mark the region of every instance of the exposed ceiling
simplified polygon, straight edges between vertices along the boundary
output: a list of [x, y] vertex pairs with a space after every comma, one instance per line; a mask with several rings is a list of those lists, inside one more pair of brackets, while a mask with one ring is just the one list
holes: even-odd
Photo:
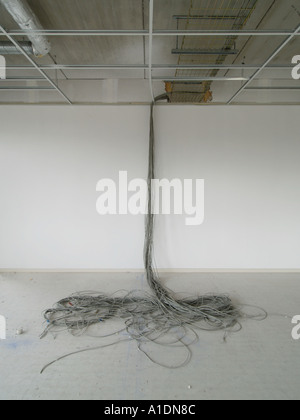
[[[0, 81], [0, 103], [58, 104], [71, 102], [77, 104], [118, 103], [147, 103], [151, 102], [150, 73], [155, 97], [164, 94], [167, 88], [169, 99], [172, 103], [233, 104], [300, 104], [300, 81], [292, 78], [292, 58], [300, 53], [300, 32], [294, 33], [300, 24], [300, 0], [154, 0], [153, 21], [151, 17], [151, 0], [28, 0], [29, 5], [40, 21], [52, 46], [51, 53], [43, 58], [38, 58], [32, 55], [5, 55], [7, 68], [7, 79]], [[20, 29], [4, 7], [0, 5], [0, 24], [6, 33], [0, 36], [0, 41], [28, 41], [28, 37]]]

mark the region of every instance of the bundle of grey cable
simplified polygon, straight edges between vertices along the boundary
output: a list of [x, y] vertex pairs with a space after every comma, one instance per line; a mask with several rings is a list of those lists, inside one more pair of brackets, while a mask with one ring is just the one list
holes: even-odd
[[[102, 323], [114, 318], [124, 319], [125, 325], [123, 330], [125, 339], [109, 344], [113, 345], [123, 341], [136, 340], [139, 349], [143, 351], [149, 359], [156, 362], [144, 348], [145, 343], [149, 342], [161, 345], [174, 346], [183, 346], [187, 351], [187, 356], [184, 361], [175, 366], [159, 364], [170, 368], [177, 368], [185, 365], [191, 358], [191, 345], [199, 338], [195, 330], [225, 330], [225, 334], [229, 331], [237, 331], [241, 329], [240, 320], [245, 317], [250, 318], [263, 319], [267, 316], [264, 311], [257, 315], [251, 316], [243, 314], [240, 308], [235, 306], [229, 296], [213, 294], [183, 299], [178, 299], [175, 294], [162, 285], [158, 274], [153, 266], [153, 241], [154, 225], [153, 204], [155, 199], [152, 188], [152, 181], [155, 177], [155, 167], [154, 104], [151, 106], [150, 129], [148, 183], [148, 209], [146, 220], [144, 255], [144, 260], [146, 276], [151, 292], [147, 293], [135, 291], [122, 296], [108, 296], [96, 292], [78, 293], [64, 299], [57, 303], [52, 309], [48, 309], [44, 314], [47, 325], [42, 337], [46, 336], [48, 332], [67, 329], [73, 335], [80, 335], [93, 325]], [[89, 348], [78, 352], [94, 350]], [[60, 360], [70, 355], [66, 355], [56, 360]], [[102, 348], [108, 345], [95, 347]], [[42, 369], [50, 366], [53, 362]]]

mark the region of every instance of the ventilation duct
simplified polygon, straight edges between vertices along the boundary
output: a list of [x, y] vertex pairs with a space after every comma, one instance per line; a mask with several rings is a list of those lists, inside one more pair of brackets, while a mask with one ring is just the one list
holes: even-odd
[[[26, 0], [0, 0], [0, 2], [6, 9], [10, 14], [22, 30], [27, 31], [38, 31], [43, 30], [41, 23], [28, 4]], [[31, 53], [33, 52], [35, 56], [45, 56], [50, 52], [51, 48], [51, 44], [45, 36], [33, 33], [29, 33], [28, 37], [32, 44], [32, 49]]]
[[[20, 51], [10, 42], [6, 41], [1, 41], [0, 44], [0, 55], [19, 55]], [[27, 54], [34, 54], [33, 49], [31, 42], [27, 41], [21, 41], [23, 42], [19, 42], [19, 44]]]

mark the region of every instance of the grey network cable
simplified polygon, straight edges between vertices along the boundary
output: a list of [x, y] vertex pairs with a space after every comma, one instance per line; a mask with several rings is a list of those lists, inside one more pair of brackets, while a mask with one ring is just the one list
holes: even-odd
[[[99, 325], [112, 319], [116, 318], [124, 320], [124, 329], [120, 332], [125, 336], [112, 343], [85, 349], [63, 356], [45, 366], [42, 372], [52, 364], [69, 356], [84, 352], [103, 348], [131, 340], [136, 341], [139, 350], [143, 352], [150, 360], [162, 366], [170, 368], [178, 368], [184, 366], [190, 361], [192, 356], [191, 347], [199, 338], [196, 330], [225, 331], [225, 336], [230, 331], [239, 331], [241, 327], [241, 319], [246, 318], [261, 320], [265, 319], [267, 315], [265, 311], [259, 308], [256, 315], [248, 315], [242, 312], [242, 308], [235, 306], [229, 296], [213, 294], [179, 300], [174, 293], [163, 286], [160, 281], [159, 276], [153, 265], [153, 241], [154, 225], [153, 204], [155, 199], [152, 188], [152, 181], [155, 177], [154, 103], [151, 107], [149, 146], [148, 181], [148, 210], [146, 218], [144, 254], [144, 260], [146, 276], [151, 292], [147, 293], [137, 291], [133, 291], [121, 296], [109, 296], [96, 292], [83, 292], [77, 293], [60, 301], [52, 308], [47, 310], [44, 315], [47, 325], [41, 337], [45, 337], [49, 332], [69, 331], [73, 335], [82, 335], [93, 325]], [[186, 356], [183, 361], [175, 365], [159, 363], [146, 348], [149, 343], [170, 348], [183, 347], [186, 351]]]

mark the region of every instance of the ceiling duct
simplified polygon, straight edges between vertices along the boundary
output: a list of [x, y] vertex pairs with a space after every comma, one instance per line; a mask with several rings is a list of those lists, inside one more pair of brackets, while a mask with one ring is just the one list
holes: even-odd
[[[7, 41], [0, 41], [0, 55], [18, 55], [21, 53], [20, 52], [11, 42]], [[19, 44], [27, 54], [34, 54], [33, 49], [31, 42], [27, 41], [21, 41], [23, 42], [19, 42]]]
[[[33, 32], [43, 30], [41, 23], [28, 4], [26, 0], [0, 0], [0, 2], [6, 9], [10, 14], [22, 30]], [[32, 51], [36, 57], [41, 57], [47, 55], [51, 49], [51, 45], [46, 37], [37, 33], [29, 33], [28, 37], [32, 44]]]

